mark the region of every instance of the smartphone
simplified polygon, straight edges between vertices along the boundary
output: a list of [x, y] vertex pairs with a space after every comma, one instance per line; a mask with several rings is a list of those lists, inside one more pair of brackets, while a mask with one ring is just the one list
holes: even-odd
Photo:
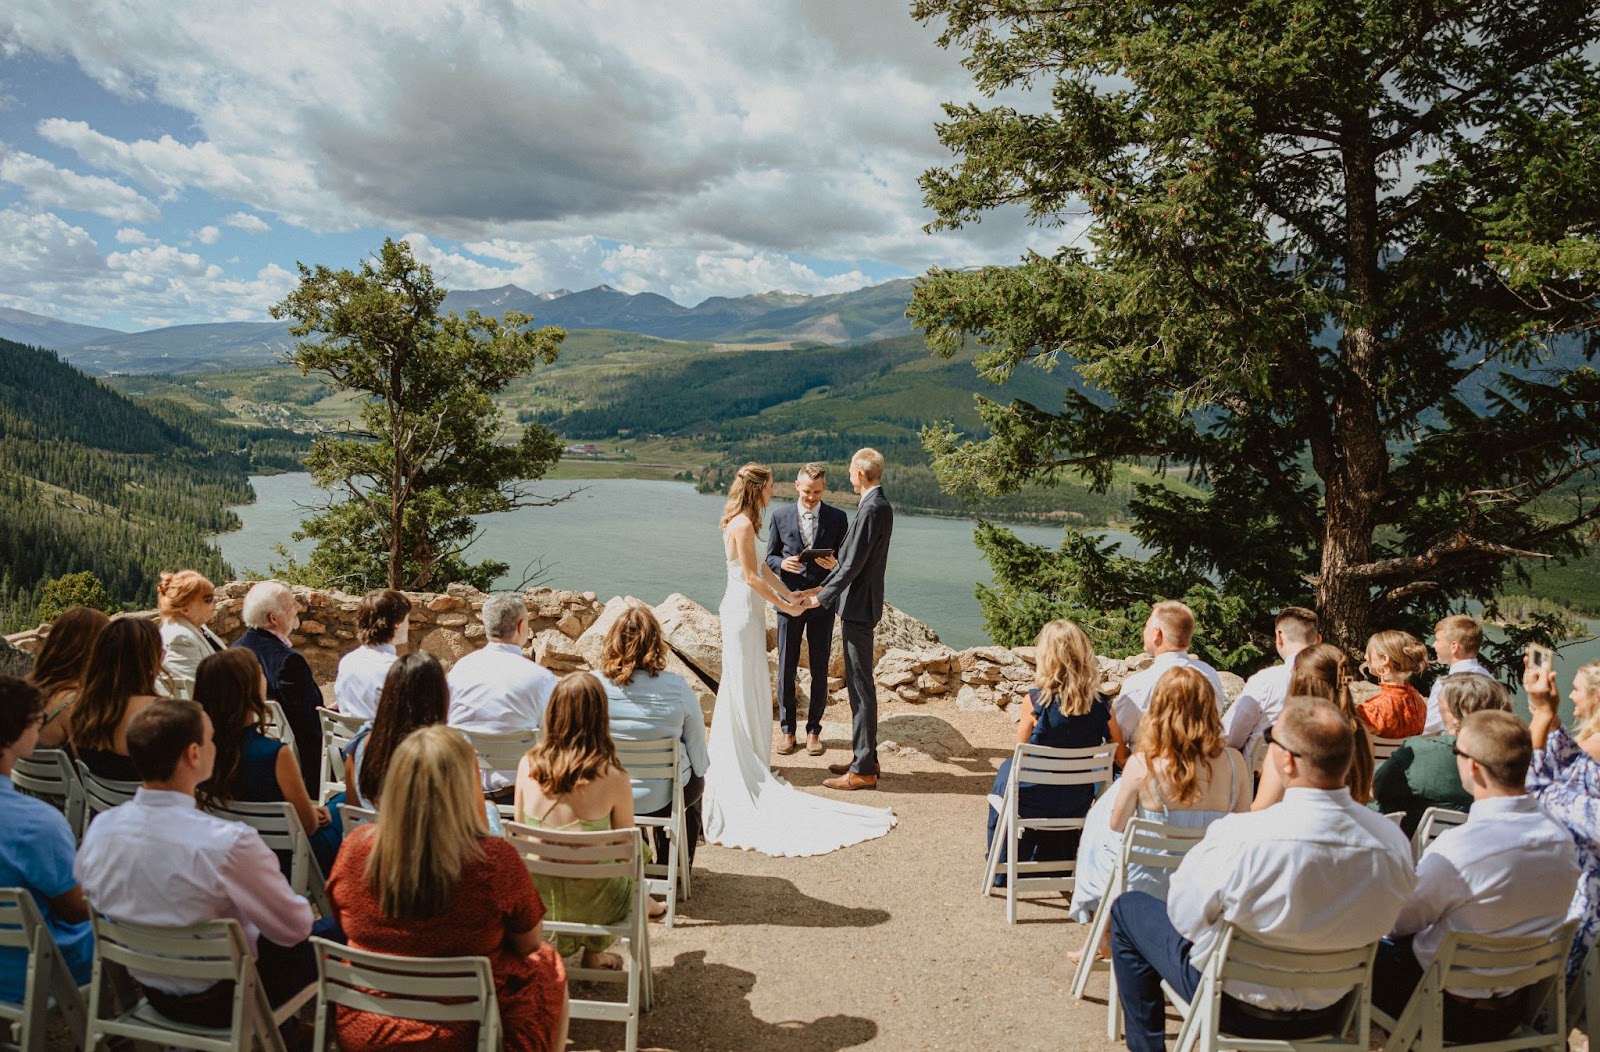
[[1548, 670], [1553, 668], [1553, 649], [1536, 643], [1529, 643], [1527, 647], [1528, 667], [1532, 669]]

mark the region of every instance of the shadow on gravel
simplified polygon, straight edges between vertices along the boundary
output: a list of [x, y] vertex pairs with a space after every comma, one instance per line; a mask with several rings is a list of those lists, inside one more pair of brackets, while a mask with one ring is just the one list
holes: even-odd
[[697, 869], [693, 884], [694, 898], [687, 902], [680, 902], [678, 916], [696, 925], [719, 926], [751, 925], [824, 928], [865, 928], [887, 923], [890, 913], [883, 909], [844, 906], [801, 893], [792, 881], [778, 877], [708, 872], [703, 875]]

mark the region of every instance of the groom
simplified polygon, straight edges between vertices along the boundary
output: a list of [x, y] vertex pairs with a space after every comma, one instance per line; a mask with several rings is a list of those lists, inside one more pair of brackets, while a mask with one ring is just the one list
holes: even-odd
[[[826, 481], [826, 466], [813, 461], [800, 468], [796, 479], [797, 503], [776, 508], [771, 516], [771, 534], [765, 561], [789, 589], [799, 591], [817, 587], [838, 564], [834, 557], [821, 557], [812, 562], [802, 562], [799, 554], [808, 549], [838, 551], [849, 525], [845, 512], [822, 502]], [[779, 669], [779, 720], [782, 737], [775, 751], [781, 756], [796, 753], [797, 708], [796, 681], [803, 634], [807, 645], [811, 678], [809, 703], [805, 723], [808, 755], [821, 756], [825, 752], [820, 737], [821, 721], [828, 699], [827, 681], [834, 621], [833, 610], [814, 606], [795, 616], [777, 612]]]
[[826, 780], [823, 785], [838, 790], [876, 789], [879, 771], [877, 752], [877, 700], [874, 676], [874, 630], [883, 613], [884, 577], [893, 525], [893, 511], [880, 486], [884, 463], [881, 453], [865, 447], [854, 454], [850, 466], [850, 482], [860, 497], [858, 510], [838, 554], [838, 565], [823, 582], [815, 598], [820, 606], [839, 611], [844, 652], [846, 679], [852, 715], [853, 763], [830, 766], [830, 771], [839, 777]]

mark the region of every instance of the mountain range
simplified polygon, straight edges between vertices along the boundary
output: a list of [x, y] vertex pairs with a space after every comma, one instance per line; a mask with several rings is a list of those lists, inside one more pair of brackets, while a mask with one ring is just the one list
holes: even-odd
[[[911, 293], [912, 279], [901, 279], [845, 293], [818, 296], [773, 292], [734, 298], [715, 296], [691, 308], [654, 293], [628, 294], [605, 284], [583, 291], [530, 292], [511, 284], [494, 289], [450, 291], [443, 309], [465, 314], [469, 309], [497, 316], [514, 309], [534, 316], [536, 325], [556, 325], [568, 329], [607, 329], [673, 339], [720, 343], [850, 345], [908, 334], [912, 330], [904, 312]], [[90, 373], [181, 373], [242, 368], [277, 362], [293, 345], [288, 322], [231, 322], [172, 326], [130, 333], [73, 323], [18, 310], [0, 309], [0, 339], [56, 350], [68, 362]]]

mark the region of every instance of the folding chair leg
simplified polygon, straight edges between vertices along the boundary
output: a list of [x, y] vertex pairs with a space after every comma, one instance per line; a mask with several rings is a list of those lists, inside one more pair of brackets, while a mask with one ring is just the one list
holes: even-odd
[[1014, 924], [1016, 920], [1017, 882], [1017, 862], [1022, 834], [1013, 815], [1007, 817], [1007, 855], [1006, 920], [1008, 924]]
[[983, 881], [982, 894], [986, 897], [992, 896], [994, 892], [994, 880], [998, 870], [998, 861], [1004, 836], [1006, 835], [1006, 824], [1003, 819], [998, 824], [987, 855]]
[[1099, 946], [1108, 927], [1109, 921], [1109, 905], [1112, 897], [1109, 892], [1101, 897], [1093, 916], [1074, 976], [1071, 994], [1074, 999], [1083, 999], [1089, 979], [1095, 970], [1095, 964]]

